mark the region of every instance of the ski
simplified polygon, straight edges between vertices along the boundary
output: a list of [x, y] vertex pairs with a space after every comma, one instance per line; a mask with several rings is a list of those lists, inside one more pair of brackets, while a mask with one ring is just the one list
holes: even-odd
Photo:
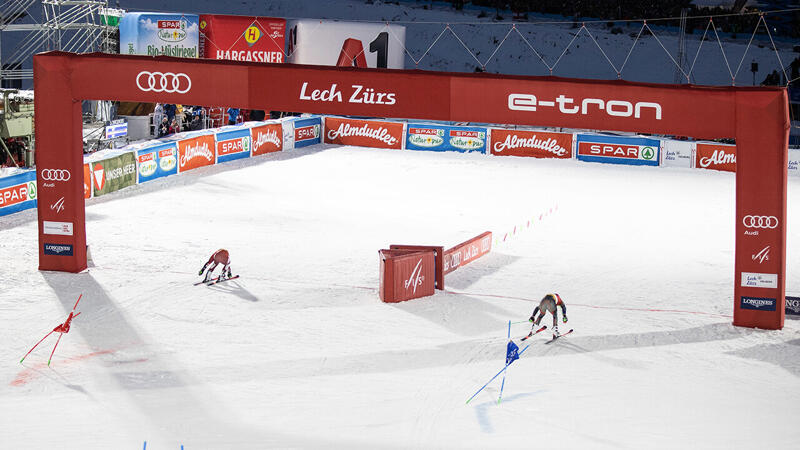
[[202, 280], [193, 284], [195, 286], [202, 284], [206, 284], [217, 281], [219, 278], [220, 277], [215, 277], [217, 278], [214, 278], [206, 280]]
[[542, 331], [546, 329], [548, 327], [545, 325], [535, 331], [531, 331], [528, 335], [522, 338], [521, 337], [521, 341], [525, 341], [525, 340]]
[[227, 278], [221, 279], [219, 277], [215, 279], [208, 283], [207, 282], [207, 286], [210, 286], [219, 283], [235, 279], [239, 278], [239, 275], [238, 275]]
[[565, 333], [558, 335], [553, 338], [545, 343], [545, 344], [549, 344], [553, 342], [559, 338], [567, 335], [573, 332], [575, 330], [571, 329]]

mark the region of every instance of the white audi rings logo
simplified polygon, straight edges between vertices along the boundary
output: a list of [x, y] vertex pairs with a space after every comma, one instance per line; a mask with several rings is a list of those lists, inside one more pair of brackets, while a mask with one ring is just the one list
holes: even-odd
[[743, 225], [748, 228], [753, 228], [772, 229], [777, 228], [779, 222], [777, 218], [773, 216], [758, 216], [748, 215], [743, 218]]
[[41, 176], [43, 180], [48, 181], [68, 181], [71, 177], [69, 170], [63, 169], [43, 169], [41, 172]]
[[136, 80], [137, 87], [144, 92], [152, 91], [153, 92], [176, 93], [183, 94], [188, 92], [191, 88], [191, 80], [187, 74], [183, 73], [179, 73], [165, 72], [167, 73], [143, 71], [137, 75]]

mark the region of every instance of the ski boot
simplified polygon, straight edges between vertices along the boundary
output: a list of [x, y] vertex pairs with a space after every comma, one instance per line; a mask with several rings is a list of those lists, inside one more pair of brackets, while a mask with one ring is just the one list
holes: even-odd
[[556, 324], [553, 329], [553, 339], [559, 338], [560, 334], [558, 330], [558, 325]]

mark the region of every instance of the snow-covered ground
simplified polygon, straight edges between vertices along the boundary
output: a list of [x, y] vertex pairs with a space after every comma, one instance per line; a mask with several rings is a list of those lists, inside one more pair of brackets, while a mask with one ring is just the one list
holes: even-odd
[[[0, 280], [0, 449], [76, 448], [157, 449], [367, 448], [752, 448], [795, 449], [800, 433], [792, 424], [800, 410], [800, 322], [789, 319], [781, 332], [732, 327], [734, 175], [722, 172], [604, 165], [567, 161], [326, 146], [314, 147], [206, 168], [87, 201], [87, 232], [95, 267], [82, 274], [38, 272], [35, 210], [0, 218]], [[394, 243], [453, 245], [486, 230], [502, 233], [533, 217], [534, 225], [446, 278], [447, 292], [399, 304], [382, 304], [378, 298], [378, 250]], [[466, 406], [465, 401], [504, 365], [507, 321], [526, 321], [537, 301], [548, 292], [560, 292], [567, 304], [571, 335], [547, 346], [548, 332], [538, 335], [507, 376], [503, 402], [498, 405], [499, 379]], [[800, 178], [789, 179], [788, 288], [800, 295], [799, 208]], [[220, 246], [231, 250], [233, 271], [242, 278], [212, 287], [192, 286], [205, 259]], [[61, 343], [49, 369], [46, 363], [55, 340], [52, 336], [20, 365], [18, 361], [41, 336], [62, 321], [81, 293], [80, 314]], [[530, 329], [524, 322], [511, 328], [516, 341]], [[557, 210], [538, 221], [538, 214], [557, 206]]]

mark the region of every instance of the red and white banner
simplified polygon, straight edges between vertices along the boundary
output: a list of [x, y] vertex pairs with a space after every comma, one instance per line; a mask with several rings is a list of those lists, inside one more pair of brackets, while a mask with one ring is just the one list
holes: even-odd
[[725, 171], [732, 172], [736, 172], [736, 146], [723, 144], [709, 143], [697, 143], [695, 154], [695, 167], [698, 168]]
[[214, 135], [205, 135], [177, 141], [178, 149], [178, 168], [179, 172], [183, 172], [201, 167], [215, 164], [215, 139]]
[[87, 163], [83, 165], [83, 179], [84, 199], [89, 199], [92, 195], [92, 189], [91, 172], [90, 165]]
[[435, 288], [435, 259], [433, 250], [380, 250], [380, 285], [379, 294], [383, 302], [398, 302], [433, 295]]
[[492, 233], [487, 231], [444, 252], [444, 273], [447, 274], [468, 263], [483, 256], [491, 251], [492, 243]]
[[545, 132], [526, 130], [516, 130], [491, 128], [491, 155], [520, 156], [543, 158], [557, 158], [568, 159], [572, 157], [573, 135], [566, 133]]
[[283, 150], [283, 131], [281, 123], [273, 123], [251, 128], [252, 152], [253, 157], [254, 156]]
[[325, 121], [324, 142], [336, 144], [378, 148], [401, 149], [404, 135], [404, 124], [399, 122], [373, 121], [331, 117], [327, 117]]
[[280, 18], [222, 15], [199, 15], [201, 57], [211, 59], [267, 63], [284, 63], [285, 32], [286, 24], [285, 20]]

